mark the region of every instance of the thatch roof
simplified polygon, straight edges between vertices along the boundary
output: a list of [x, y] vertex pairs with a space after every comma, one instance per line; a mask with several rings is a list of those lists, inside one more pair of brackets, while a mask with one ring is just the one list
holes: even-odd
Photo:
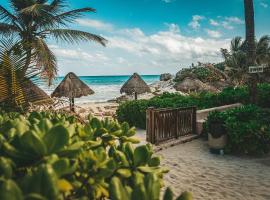
[[24, 94], [24, 98], [26, 103], [30, 102], [31, 103], [41, 105], [39, 104], [44, 104], [53, 103], [53, 102], [49, 95], [47, 95], [44, 91], [31, 81], [25, 81], [27, 82], [23, 83], [22, 89]]
[[214, 87], [210, 85], [206, 84], [201, 81], [200, 80], [187, 77], [183, 81], [178, 83], [175, 85], [175, 89], [178, 91], [181, 91], [186, 93], [195, 92], [207, 91], [214, 92], [218, 92], [218, 90]]
[[[32, 103], [38, 105], [44, 104], [48, 104], [53, 102], [51, 98], [41, 89], [35, 84], [32, 81], [28, 80], [24, 81], [26, 82], [21, 83], [20, 87], [22, 94], [21, 92], [21, 96], [16, 97], [17, 100], [21, 99], [20, 100], [23, 105], [27, 105], [28, 103]], [[0, 102], [4, 102], [8, 103], [11, 101], [10, 98], [8, 90], [9, 90], [7, 84], [0, 84], [3, 87], [0, 87], [1, 91], [0, 94]]]
[[135, 73], [129, 78], [129, 79], [122, 87], [120, 91], [121, 93], [125, 93], [129, 95], [131, 95], [136, 92], [137, 94], [141, 94], [149, 92], [151, 92], [150, 88], [140, 76], [139, 74]]
[[62, 81], [51, 95], [53, 97], [58, 97], [79, 98], [83, 96], [87, 96], [95, 93], [94, 92], [92, 89], [91, 89], [74, 74], [74, 73], [71, 72], [67, 74], [63, 81]]

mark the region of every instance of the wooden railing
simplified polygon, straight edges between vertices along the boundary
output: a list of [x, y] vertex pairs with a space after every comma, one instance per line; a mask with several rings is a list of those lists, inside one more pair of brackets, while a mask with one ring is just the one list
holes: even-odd
[[146, 112], [146, 123], [147, 141], [153, 144], [158, 144], [175, 138], [176, 139], [182, 136], [185, 136], [191, 134], [196, 134], [196, 107], [187, 107], [189, 108], [166, 109], [160, 109], [148, 108]]

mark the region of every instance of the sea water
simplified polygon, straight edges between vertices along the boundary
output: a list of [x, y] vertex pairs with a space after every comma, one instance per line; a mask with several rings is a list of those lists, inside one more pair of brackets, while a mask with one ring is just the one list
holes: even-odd
[[[121, 76], [80, 76], [79, 78], [85, 83], [93, 90], [94, 90], [95, 94], [75, 99], [75, 101], [79, 103], [94, 102], [104, 102], [115, 98], [120, 96], [120, 89], [124, 83], [128, 80], [130, 76], [123, 75]], [[40, 88], [44, 90], [48, 95], [50, 95], [58, 85], [64, 78], [65, 77], [57, 77], [54, 81], [52, 86], [50, 87], [46, 86], [46, 84], [39, 84]], [[159, 75], [141, 75], [142, 79], [148, 84], [154, 83], [155, 82], [159, 80]]]

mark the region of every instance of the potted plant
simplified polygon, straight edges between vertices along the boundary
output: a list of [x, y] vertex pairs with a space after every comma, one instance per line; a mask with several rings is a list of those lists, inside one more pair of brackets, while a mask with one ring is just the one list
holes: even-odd
[[217, 153], [222, 154], [224, 153], [224, 149], [227, 143], [227, 134], [224, 119], [225, 118], [224, 113], [216, 111], [210, 113], [207, 120], [208, 128], [208, 144], [212, 153]]

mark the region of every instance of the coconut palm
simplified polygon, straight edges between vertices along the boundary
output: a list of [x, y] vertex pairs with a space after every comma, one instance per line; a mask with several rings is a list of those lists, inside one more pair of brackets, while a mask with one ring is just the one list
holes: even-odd
[[66, 0], [54, 0], [49, 2], [48, 0], [9, 0], [12, 11], [7, 9], [0, 5], [0, 35], [5, 36], [11, 35], [15, 37], [19, 37], [25, 49], [28, 53], [28, 59], [23, 70], [24, 74], [27, 71], [30, 63], [30, 55], [34, 53], [34, 60], [41, 71], [43, 76], [48, 79], [50, 84], [52, 79], [57, 75], [57, 64], [55, 56], [46, 43], [46, 39], [49, 37], [58, 41], [60, 40], [72, 43], [83, 41], [93, 41], [101, 44], [105, 47], [106, 40], [102, 37], [97, 35], [82, 31], [69, 29], [67, 28], [69, 24], [74, 22], [77, 18], [88, 12], [95, 12], [95, 9], [89, 7], [72, 10], [66, 10], [67, 7]]
[[[247, 66], [254, 66], [255, 64], [255, 58], [256, 54], [255, 45], [255, 31], [254, 12], [254, 4], [253, 0], [244, 0], [245, 17], [246, 33], [247, 53]], [[252, 74], [250, 77], [249, 84], [249, 89], [251, 101], [251, 103], [256, 103], [257, 95], [257, 80], [258, 78], [256, 74]]]
[[[226, 70], [228, 71], [229, 75], [236, 85], [240, 85], [248, 83], [249, 81], [248, 67], [251, 66], [248, 62], [249, 55], [248, 54], [247, 42], [240, 37], [236, 37], [231, 41], [230, 50], [225, 49], [221, 49], [221, 52], [225, 60]], [[270, 66], [270, 36], [263, 36], [257, 42], [255, 39], [255, 51], [254, 64], [252, 65], [265, 65]], [[259, 78], [263, 78], [263, 76], [268, 74], [261, 74]]]

